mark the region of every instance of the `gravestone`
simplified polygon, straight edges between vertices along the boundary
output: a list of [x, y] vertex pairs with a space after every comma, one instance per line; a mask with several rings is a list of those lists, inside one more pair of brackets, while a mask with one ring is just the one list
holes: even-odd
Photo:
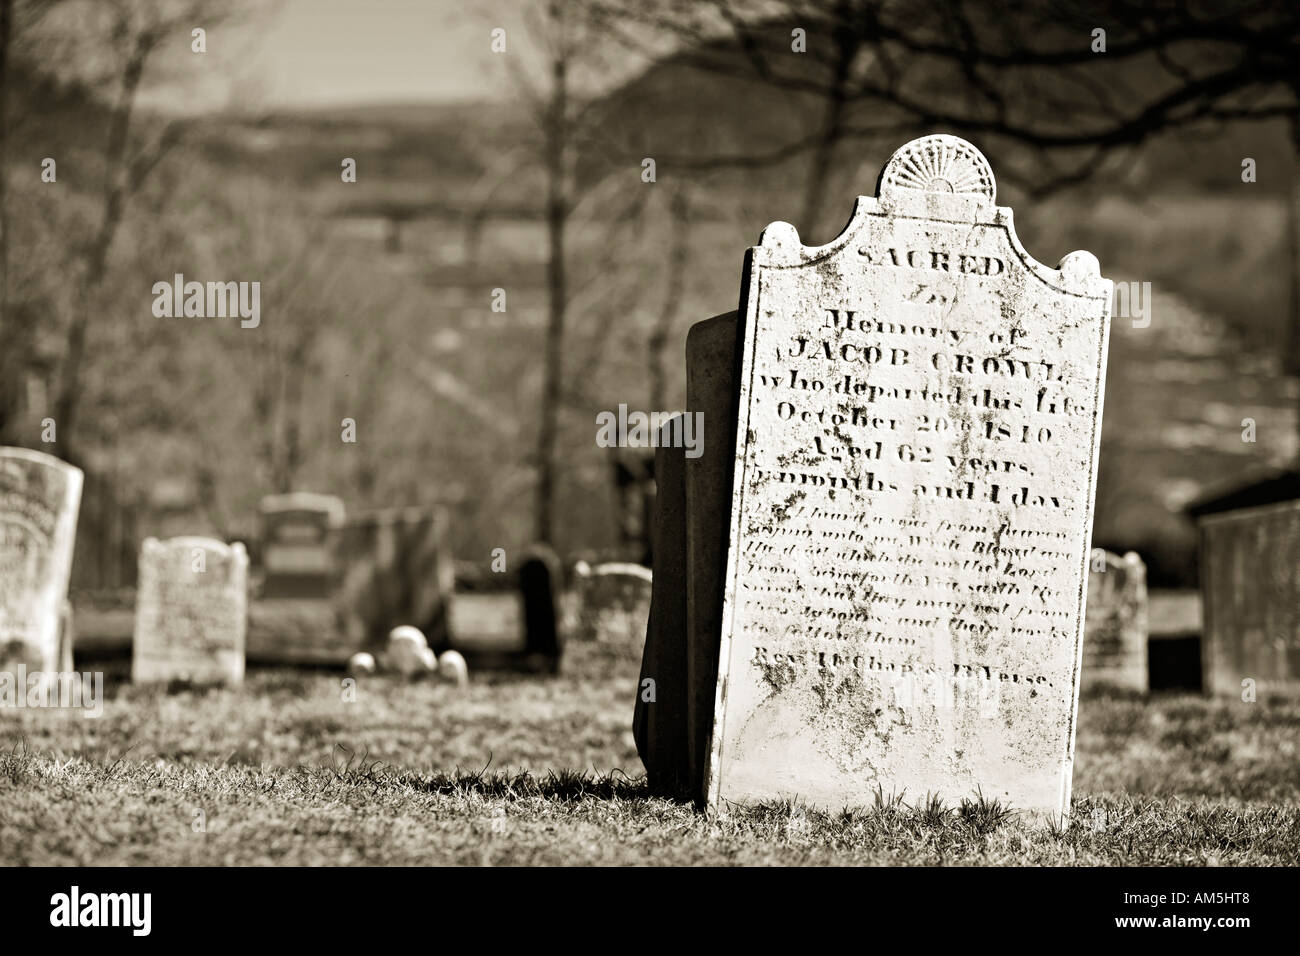
[[47, 674], [72, 671], [71, 637], [66, 602], [83, 478], [83, 472], [50, 455], [21, 448], [0, 448], [0, 669], [11, 673], [18, 665]]
[[505, 591], [452, 593], [449, 600], [448, 629], [451, 640], [461, 651], [515, 653], [525, 650], [525, 630], [522, 592], [516, 589]]
[[139, 684], [183, 680], [195, 684], [241, 684], [244, 674], [248, 600], [248, 559], [244, 546], [202, 537], [179, 537], [164, 541], [149, 537], [143, 544], [139, 564], [137, 604], [131, 679]]
[[1300, 500], [1202, 514], [1199, 518], [1203, 612], [1202, 661], [1204, 689], [1213, 695], [1251, 702], [1270, 697], [1300, 699]]
[[638, 646], [645, 637], [651, 601], [652, 575], [650, 569], [641, 565], [622, 562], [600, 563], [577, 576], [578, 606], [576, 637], [580, 640], [610, 644], [632, 648]]
[[265, 575], [260, 596], [267, 598], [321, 599], [331, 597], [338, 586], [341, 572], [336, 551], [339, 533], [346, 517], [343, 502], [336, 497], [305, 492], [266, 496], [260, 506], [262, 527], [261, 564]]
[[[875, 197], [860, 197], [845, 232], [825, 246], [803, 247], [793, 226], [774, 222], [747, 256], [742, 287], [734, 456], [707, 795], [710, 805], [794, 797], [830, 809], [869, 803], [876, 788], [917, 800], [933, 793], [951, 804], [978, 792], [1034, 816], [1059, 817], [1068, 811], [1111, 291], [1091, 253], [1074, 252], [1056, 270], [1032, 260], [1015, 235], [1010, 209], [996, 207], [993, 171], [975, 147], [952, 136], [930, 136], [906, 144], [886, 164]], [[692, 597], [698, 619], [712, 597]]]
[[1148, 603], [1145, 565], [1134, 551], [1121, 556], [1095, 548], [1088, 583], [1081, 688], [1107, 687], [1146, 693], [1149, 689], [1148, 646]]
[[704, 801], [718, 670], [737, 410], [736, 338], [740, 315], [735, 311], [695, 324], [687, 334], [687, 414], [703, 416], [704, 433], [714, 437], [702, 443], [698, 457], [685, 459], [685, 513], [687, 545], [687, 706], [689, 779], [698, 803]]
[[540, 543], [532, 546], [524, 555], [519, 566], [519, 584], [522, 597], [525, 640], [524, 654], [536, 658], [542, 667], [552, 673], [558, 673], [562, 647], [558, 627], [559, 592], [561, 568], [559, 558], [551, 548]]
[[443, 508], [414, 508], [386, 509], [348, 518], [341, 531], [340, 560], [345, 569], [336, 601], [347, 620], [350, 639], [357, 645], [380, 649], [387, 634], [394, 627], [408, 623], [424, 632], [430, 646], [436, 649], [446, 647], [448, 603], [454, 586], [454, 569], [449, 538], [449, 520]]
[[[690, 769], [687, 656], [687, 597], [686, 574], [687, 544], [685, 517], [685, 450], [662, 440], [655, 449], [657, 489], [652, 517], [652, 550], [654, 565], [645, 641], [634, 706], [633, 736], [653, 792], [675, 794], [689, 792], [696, 788]], [[676, 426], [671, 422], [663, 427], [665, 433]]]

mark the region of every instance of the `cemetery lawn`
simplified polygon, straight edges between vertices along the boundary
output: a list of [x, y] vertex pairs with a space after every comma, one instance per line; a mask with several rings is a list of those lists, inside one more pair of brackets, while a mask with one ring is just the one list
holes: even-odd
[[860, 809], [826, 814], [787, 804], [761, 805], [712, 822], [686, 805], [648, 795], [630, 732], [636, 656], [572, 646], [560, 678], [478, 674], [468, 689], [376, 677], [361, 679], [355, 704], [341, 702], [341, 674], [324, 671], [252, 670], [242, 690], [149, 690], [128, 684], [123, 663], [107, 672], [103, 717], [47, 710], [0, 710], [0, 864], [232, 865], [625, 864], [800, 864], [1295, 865], [1300, 841], [1300, 708], [1294, 704], [1214, 702], [1192, 695], [1154, 697], [1090, 696], [1081, 701], [1072, 826], [1056, 832], [1025, 827], [988, 802], [973, 799], [964, 807], [882, 805], [870, 794]]

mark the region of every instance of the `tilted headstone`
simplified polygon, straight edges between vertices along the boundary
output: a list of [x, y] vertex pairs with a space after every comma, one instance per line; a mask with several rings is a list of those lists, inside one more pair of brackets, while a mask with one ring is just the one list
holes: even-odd
[[304, 492], [296, 492], [265, 497], [260, 506], [262, 526], [261, 562], [265, 575], [260, 596], [271, 598], [330, 598], [338, 587], [341, 573], [337, 552], [339, 532], [346, 518], [343, 502], [337, 497]]
[[1148, 603], [1145, 565], [1134, 551], [1122, 556], [1094, 548], [1088, 583], [1081, 688], [1106, 687], [1146, 693], [1149, 689], [1148, 644]]
[[645, 636], [651, 601], [652, 571], [642, 565], [620, 562], [597, 564], [577, 577], [578, 622], [575, 635], [581, 640], [631, 647], [638, 646]]
[[830, 809], [868, 803], [877, 788], [917, 800], [933, 793], [951, 804], [979, 793], [1034, 815], [1058, 817], [1068, 811], [1111, 291], [1091, 253], [1074, 252], [1056, 270], [1032, 260], [1015, 236], [1010, 209], [996, 207], [994, 177], [984, 156], [963, 139], [931, 135], [896, 151], [881, 175], [877, 198], [860, 197], [843, 235], [821, 247], [804, 247], [792, 225], [774, 222], [748, 254], [743, 283], [736, 436], [719, 665], [707, 793], [715, 808], [737, 801], [796, 798]]
[[652, 521], [654, 566], [645, 642], [637, 688], [633, 722], [634, 740], [652, 791], [677, 794], [693, 790], [696, 786], [691, 776], [689, 758], [687, 647], [687, 616], [685, 496], [685, 449], [661, 441], [656, 449], [655, 466], [657, 485]]
[[704, 433], [714, 437], [702, 443], [698, 457], [686, 459], [685, 512], [687, 547], [687, 705], [689, 769], [692, 791], [700, 803], [705, 797], [718, 670], [737, 411], [736, 335], [740, 317], [733, 311], [693, 325], [687, 335], [687, 414], [703, 416]]
[[1203, 598], [1202, 664], [1204, 689], [1214, 695], [1250, 702], [1270, 697], [1300, 698], [1300, 500], [1207, 514], [1199, 519], [1201, 535], [1201, 587]]
[[140, 553], [132, 678], [137, 683], [184, 681], [196, 684], [240, 684], [244, 677], [248, 598], [248, 557], [243, 545], [202, 537], [178, 537], [163, 541], [153, 538], [146, 539]]
[[71, 636], [67, 625], [66, 601], [84, 473], [51, 455], [20, 448], [0, 448], [0, 670], [11, 672], [20, 663], [30, 671], [52, 673], [72, 671]]

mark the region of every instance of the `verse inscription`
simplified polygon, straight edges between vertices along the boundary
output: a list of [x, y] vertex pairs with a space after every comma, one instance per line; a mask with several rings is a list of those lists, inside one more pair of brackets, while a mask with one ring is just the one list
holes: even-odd
[[866, 802], [874, 788], [957, 799], [979, 790], [1025, 809], [1055, 813], [1066, 807], [1107, 326], [1108, 288], [1090, 255], [1077, 253], [1057, 272], [1032, 261], [1015, 240], [1008, 211], [994, 207], [989, 193], [883, 186], [880, 200], [862, 199], [845, 234], [827, 246], [805, 249], [785, 223], [769, 227], [750, 259], [729, 561], [712, 774], [713, 800], [796, 795], [835, 806]]

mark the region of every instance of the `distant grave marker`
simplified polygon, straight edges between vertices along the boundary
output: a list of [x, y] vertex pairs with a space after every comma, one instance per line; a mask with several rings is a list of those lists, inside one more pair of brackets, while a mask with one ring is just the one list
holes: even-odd
[[336, 551], [339, 532], [345, 520], [345, 504], [337, 497], [304, 492], [292, 493], [265, 497], [261, 503], [262, 536], [261, 561], [265, 576], [260, 596], [268, 598], [330, 598], [338, 586], [341, 572]]
[[[718, 673], [706, 792], [710, 804], [795, 797], [831, 809], [868, 803], [877, 788], [916, 800], [935, 793], [951, 804], [978, 792], [1033, 814], [1056, 818], [1068, 811], [1111, 291], [1092, 254], [1073, 252], [1054, 270], [1031, 259], [1015, 236], [1010, 209], [996, 207], [993, 171], [975, 147], [952, 136], [915, 139], [895, 153], [881, 175], [877, 198], [860, 197], [848, 227], [829, 245], [805, 248], [789, 224], [772, 223], [748, 255], [743, 285], [735, 453], [729, 510]], [[703, 539], [691, 541], [691, 638], [699, 649], [708, 645], [711, 573], [694, 562], [713, 547]], [[688, 527], [707, 533], [710, 481], [693, 482], [687, 466]]]
[[524, 653], [539, 659], [549, 672], [558, 673], [562, 648], [558, 626], [561, 565], [558, 557], [549, 546], [540, 543], [532, 546], [522, 558], [519, 570], [519, 581], [524, 619], [525, 645]]
[[83, 478], [82, 471], [44, 453], [18, 448], [0, 448], [0, 670], [10, 671], [21, 663], [29, 670], [47, 673], [66, 672], [72, 669], [71, 639], [66, 602]]
[[646, 633], [652, 590], [652, 572], [646, 566], [622, 562], [597, 564], [578, 576], [578, 639], [634, 647], [640, 643]]
[[1237, 507], [1221, 511], [1206, 510], [1198, 516], [1201, 534], [1201, 587], [1203, 598], [1202, 664], [1204, 689], [1215, 695], [1250, 703], [1268, 697], [1300, 698], [1300, 501], [1293, 500], [1250, 507]]
[[229, 544], [206, 537], [177, 537], [164, 542], [150, 537], [143, 544], [140, 556], [132, 673], [133, 682], [146, 683], [182, 680], [197, 684], [221, 683], [238, 686], [244, 678], [247, 622], [248, 558], [242, 543]]
[[1107, 687], [1146, 693], [1149, 689], [1148, 644], [1148, 598], [1146, 582], [1146, 566], [1134, 551], [1121, 556], [1108, 552], [1094, 551], [1094, 558], [1104, 554], [1105, 570], [1100, 572], [1094, 565], [1089, 574], [1081, 684], [1082, 688]]

